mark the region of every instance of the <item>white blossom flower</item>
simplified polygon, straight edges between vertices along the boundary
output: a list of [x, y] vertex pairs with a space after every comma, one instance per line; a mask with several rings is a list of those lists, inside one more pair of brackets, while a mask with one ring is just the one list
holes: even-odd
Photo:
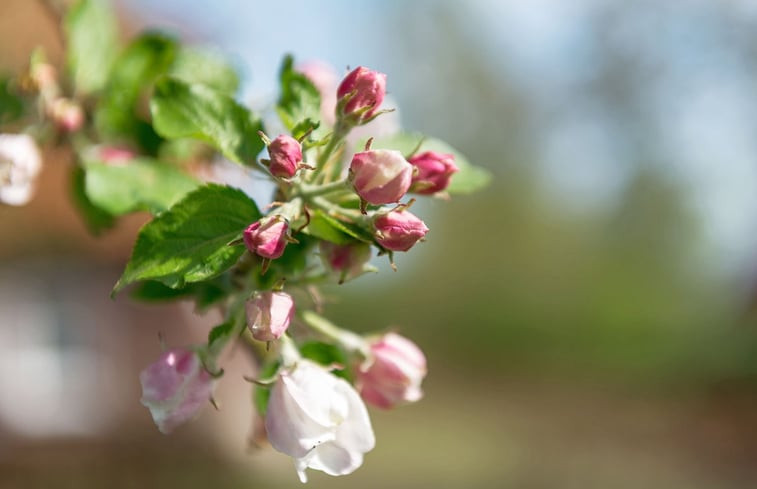
[[365, 405], [353, 387], [343, 379], [333, 375], [323, 367], [307, 360], [300, 359], [293, 368], [282, 371], [272, 390], [268, 405], [265, 425], [269, 441], [275, 449], [293, 457], [300, 480], [307, 482], [305, 469], [310, 468], [323, 471], [333, 476], [349, 474], [362, 464], [364, 454], [375, 447], [375, 438]]
[[35, 181], [41, 169], [41, 158], [39, 150], [35, 142], [29, 135], [21, 134], [0, 134], [0, 202], [11, 205], [19, 206], [24, 205], [30, 201], [33, 194]]

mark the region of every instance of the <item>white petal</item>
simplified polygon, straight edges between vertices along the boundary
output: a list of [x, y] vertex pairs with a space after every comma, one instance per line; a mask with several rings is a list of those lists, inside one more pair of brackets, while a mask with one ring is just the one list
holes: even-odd
[[362, 453], [351, 451], [339, 446], [332, 442], [321, 445], [315, 449], [307, 462], [308, 467], [316, 470], [320, 470], [330, 475], [334, 476], [345, 475], [351, 473], [362, 465], [363, 457]]
[[11, 185], [0, 188], [0, 202], [10, 205], [19, 206], [27, 204], [31, 200], [34, 190], [31, 183], [23, 183], [25, 184]]
[[288, 382], [285, 375], [275, 384], [272, 390], [268, 405], [265, 423], [267, 435], [271, 444], [276, 450], [296, 458], [303, 458], [313, 447], [336, 438], [335, 431], [332, 427], [319, 424], [316, 420], [309, 416], [292, 397], [290, 390], [293, 383]]
[[373, 449], [375, 445], [375, 436], [371, 424], [367, 409], [364, 403], [352, 386], [342, 379], [340, 379], [337, 392], [346, 399], [349, 405], [349, 413], [337, 430], [336, 439], [336, 443], [348, 450], [364, 453]]

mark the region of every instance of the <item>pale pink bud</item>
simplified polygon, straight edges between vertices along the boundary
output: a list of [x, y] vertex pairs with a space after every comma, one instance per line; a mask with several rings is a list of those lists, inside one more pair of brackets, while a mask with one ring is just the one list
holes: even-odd
[[316, 60], [312, 60], [301, 64], [297, 69], [308, 78], [319, 91], [321, 98], [321, 119], [328, 125], [333, 126], [335, 121], [335, 110], [337, 102], [336, 95], [338, 80], [337, 74], [332, 66], [324, 62]]
[[376, 230], [376, 239], [380, 245], [389, 250], [396, 251], [407, 251], [419, 240], [423, 238], [428, 231], [428, 229], [423, 221], [405, 209], [402, 209], [377, 216], [374, 221], [374, 226]]
[[62, 98], [57, 98], [52, 103], [50, 109], [50, 115], [59, 128], [68, 132], [73, 132], [79, 130], [82, 126], [84, 122], [84, 113], [80, 105], [70, 99]]
[[51, 64], [43, 62], [40, 62], [32, 64], [30, 74], [33, 81], [41, 92], [51, 92], [49, 91], [57, 92], [57, 76], [56, 69]]
[[433, 151], [428, 151], [412, 157], [408, 160], [410, 164], [416, 167], [417, 171], [412, 180], [411, 191], [420, 194], [432, 194], [446, 189], [449, 185], [451, 177], [455, 172], [460, 171], [454, 162], [454, 155], [435, 152]]
[[124, 164], [135, 158], [136, 156], [135, 152], [128, 148], [116, 146], [101, 146], [99, 149], [99, 158], [105, 163], [113, 165], [119, 165]]
[[251, 331], [254, 338], [260, 341], [272, 341], [280, 338], [287, 329], [294, 314], [295, 308], [293, 299], [289, 294], [282, 292], [265, 291], [257, 293], [246, 302], [246, 308], [247, 324]]
[[337, 90], [338, 103], [343, 104], [342, 113], [347, 116], [358, 113], [360, 120], [365, 120], [374, 115], [383, 101], [386, 91], [386, 75], [361, 66], [355, 69], [344, 78]]
[[42, 159], [37, 145], [31, 136], [24, 134], [0, 134], [0, 202], [17, 206], [24, 205], [30, 201], [34, 192], [35, 183], [42, 166]]
[[426, 359], [422, 351], [411, 341], [395, 333], [388, 333], [370, 344], [370, 354], [368, 358], [359, 368], [357, 374], [357, 385], [363, 399], [370, 404], [387, 409], [402, 403], [414, 402], [422, 399], [421, 383], [427, 372]]
[[288, 239], [287, 235], [289, 226], [286, 220], [279, 216], [273, 216], [269, 217], [265, 217], [249, 225], [243, 235], [243, 240], [247, 248], [252, 252], [264, 258], [273, 259], [279, 258], [283, 253]]
[[370, 150], [357, 153], [353, 156], [350, 167], [350, 177], [356, 193], [366, 202], [377, 205], [398, 202], [407, 192], [411, 184], [413, 168], [404, 158], [399, 151], [389, 150]]
[[177, 348], [164, 352], [159, 359], [141, 372], [140, 377], [143, 393], [141, 403], [149, 409], [156, 424], [161, 432], [168, 433], [180, 425], [194, 418], [212, 397], [215, 382], [211, 375], [205, 370], [197, 353], [190, 350]]
[[326, 241], [321, 241], [319, 246], [321, 257], [328, 267], [335, 271], [340, 273], [341, 277], [340, 282], [354, 278], [362, 274], [365, 270], [365, 266], [371, 257], [371, 246], [365, 243], [357, 243], [344, 245], [340, 245]]
[[269, 171], [276, 177], [290, 178], [294, 176], [302, 162], [303, 157], [300, 143], [291, 136], [284, 135], [280, 135], [268, 144], [268, 150], [270, 157]]

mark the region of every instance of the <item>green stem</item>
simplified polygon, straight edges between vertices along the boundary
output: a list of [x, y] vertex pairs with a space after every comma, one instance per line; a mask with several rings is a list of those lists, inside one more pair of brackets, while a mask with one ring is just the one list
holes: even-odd
[[359, 352], [365, 354], [367, 346], [365, 340], [360, 336], [350, 331], [340, 328], [318, 314], [309, 310], [301, 312], [301, 319], [309, 326], [316, 331], [327, 337], [336, 341], [349, 351], [354, 352]]
[[280, 339], [280, 354], [283, 366], [288, 368], [294, 366], [301, 357], [301, 356], [293, 340], [286, 334], [283, 334]]
[[349, 184], [347, 180], [341, 180], [321, 185], [315, 185], [301, 184], [296, 194], [306, 199], [308, 199], [319, 196], [342, 190], [346, 190], [349, 188]]
[[328, 142], [321, 153], [319, 155], [316, 161], [316, 167], [310, 175], [310, 181], [316, 181], [316, 180], [324, 169], [336, 148], [337, 148], [349, 131], [349, 128], [345, 127], [340, 121], [338, 121], [332, 133]]

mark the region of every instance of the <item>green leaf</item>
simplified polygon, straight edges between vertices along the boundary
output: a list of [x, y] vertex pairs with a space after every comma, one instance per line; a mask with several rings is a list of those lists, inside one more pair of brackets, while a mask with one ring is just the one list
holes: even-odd
[[106, 137], [126, 136], [139, 140], [148, 129], [147, 114], [140, 116], [138, 112], [140, 99], [148, 92], [156, 79], [168, 71], [176, 55], [177, 46], [174, 40], [164, 35], [156, 33], [146, 33], [133, 40], [115, 61], [105, 92], [97, 108], [96, 116], [96, 124], [100, 133]]
[[74, 81], [77, 93], [89, 93], [100, 90], [105, 86], [109, 71], [117, 50], [118, 35], [117, 28], [117, 22], [110, 5], [106, 0], [80, 0], [69, 8], [64, 20], [64, 27], [67, 43], [67, 67]]
[[341, 245], [352, 243], [356, 240], [371, 243], [373, 237], [367, 232], [360, 229], [355, 226], [350, 226], [327, 214], [317, 209], [311, 212], [310, 224], [302, 231], [317, 238]]
[[170, 139], [190, 137], [205, 141], [212, 145], [228, 158], [241, 164], [252, 164], [264, 145], [257, 132], [263, 128], [260, 120], [252, 116], [250, 112], [227, 95], [201, 84], [189, 84], [174, 78], [163, 78], [157, 84], [150, 105], [155, 129], [162, 136]]
[[311, 128], [315, 129], [319, 126], [321, 97], [319, 91], [305, 75], [295, 70], [293, 66], [294, 61], [292, 55], [287, 55], [283, 61], [279, 76], [281, 93], [277, 105], [277, 111], [285, 127], [291, 131], [294, 138], [299, 138]]
[[169, 75], [189, 83], [200, 83], [222, 92], [230, 94], [235, 94], [239, 86], [239, 80], [235, 69], [221, 56], [212, 50], [192, 47], [185, 47], [180, 50]]
[[199, 186], [199, 182], [172, 166], [147, 158], [133, 159], [124, 165], [111, 165], [94, 162], [86, 163], [86, 194], [91, 202], [111, 214], [116, 216], [142, 210], [148, 211], [154, 214], [166, 210], [185, 195]]
[[88, 228], [93, 234], [97, 235], [110, 228], [115, 224], [115, 217], [94, 204], [87, 196], [85, 190], [85, 172], [83, 168], [77, 165], [74, 169], [71, 176], [71, 197], [75, 205], [78, 209]]
[[302, 356], [324, 366], [331, 366], [340, 365], [343, 369], [335, 369], [332, 373], [351, 382], [351, 377], [348, 370], [348, 359], [346, 353], [336, 345], [317, 341], [310, 341], [303, 344], [300, 348], [300, 352]]
[[222, 275], [211, 280], [192, 284], [188, 284], [183, 288], [179, 289], [175, 289], [168, 287], [157, 281], [146, 281], [141, 283], [131, 291], [130, 298], [144, 302], [165, 302], [186, 299], [192, 299], [194, 300], [198, 310], [202, 311], [226, 297], [230, 291], [230, 288], [224, 279], [225, 275]]
[[12, 80], [10, 77], [0, 77], [0, 124], [4, 124], [12, 122], [18, 119], [23, 115], [24, 107], [24, 100], [16, 94], [13, 89]]
[[453, 175], [451, 183], [446, 191], [452, 194], [468, 194], [480, 190], [488, 185], [492, 177], [488, 170], [473, 165], [457, 150], [443, 141], [418, 134], [406, 133], [398, 133], [391, 136], [374, 140], [371, 148], [378, 149], [396, 149], [407, 156], [418, 147], [418, 143], [422, 142], [417, 152], [434, 151], [454, 154], [455, 162], [460, 171]]
[[215, 345], [213, 344], [219, 341], [223, 341], [231, 335], [234, 331], [234, 321], [228, 321], [215, 327], [210, 331], [208, 339], [208, 348], [213, 349]]
[[114, 294], [130, 283], [141, 280], [156, 280], [171, 288], [181, 288], [187, 283], [199, 282], [217, 276], [232, 266], [246, 250], [243, 246], [228, 246], [230, 242], [238, 238], [248, 225], [259, 218], [260, 214], [255, 203], [240, 190], [220, 185], [210, 184], [199, 188], [186, 196], [168, 210], [160, 214], [140, 230], [131, 258], [122, 276], [114, 287]]

